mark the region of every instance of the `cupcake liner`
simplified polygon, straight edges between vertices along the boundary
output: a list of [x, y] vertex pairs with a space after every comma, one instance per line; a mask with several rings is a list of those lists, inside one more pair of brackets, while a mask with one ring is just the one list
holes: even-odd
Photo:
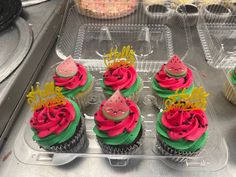
[[48, 148], [41, 147], [48, 151], [59, 152], [76, 153], [80, 151], [84, 146], [88, 140], [87, 141], [86, 130], [85, 121], [83, 116], [81, 116], [80, 122], [78, 126], [77, 127], [75, 134], [68, 140], [67, 141], [60, 144], [54, 145]]
[[127, 155], [131, 155], [137, 153], [140, 149], [143, 143], [143, 139], [142, 136], [144, 132], [143, 133], [143, 129], [141, 129], [139, 134], [135, 141], [131, 144], [127, 145], [108, 145], [103, 143], [101, 139], [97, 137], [98, 142], [102, 150], [105, 154], [112, 154]]
[[[231, 9], [228, 8], [221, 4], [211, 4], [207, 6], [206, 6], [204, 10], [204, 14], [205, 16], [206, 22], [211, 23], [223, 23], [227, 21], [227, 20], [230, 16], [232, 14]], [[213, 13], [209, 11], [215, 11], [217, 12], [218, 10], [218, 13]], [[224, 9], [225, 11], [227, 8], [227, 13], [223, 13]], [[219, 13], [220, 12], [222, 13]]]
[[[143, 81], [139, 89], [130, 96], [128, 98], [132, 100], [133, 102], [137, 103], [139, 100], [141, 92], [143, 88]], [[103, 92], [106, 99], [109, 99], [112, 95], [105, 93], [104, 89]]]
[[158, 95], [156, 91], [152, 89], [152, 93], [156, 98], [157, 99], [155, 103], [154, 103], [156, 107], [158, 107], [160, 109], [164, 109], [165, 107], [165, 102], [166, 98], [163, 98]]
[[[187, 158], [186, 157], [192, 157], [198, 155], [200, 152], [200, 150], [199, 150], [195, 152], [182, 152], [174, 149], [169, 146], [162, 141], [158, 135], [157, 136], [157, 148], [159, 152], [163, 155], [168, 156], [180, 156], [178, 157], [174, 157], [169, 159], [171, 160], [178, 163], [182, 163], [186, 161], [187, 160], [189, 159]], [[181, 157], [181, 156], [185, 156], [185, 157]]]
[[225, 84], [224, 91], [225, 96], [231, 103], [236, 105], [236, 93], [234, 89], [229, 80], [227, 80]]
[[89, 102], [89, 95], [93, 92], [94, 84], [94, 79], [93, 79], [90, 86], [86, 91], [78, 93], [75, 97], [74, 99], [77, 103], [80, 108], [81, 109], [86, 108], [84, 107], [88, 106]]

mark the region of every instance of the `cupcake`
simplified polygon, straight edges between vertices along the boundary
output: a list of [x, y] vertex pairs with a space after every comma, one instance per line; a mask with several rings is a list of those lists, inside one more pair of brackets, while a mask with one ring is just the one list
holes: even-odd
[[68, 57], [66, 60], [59, 64], [56, 68], [55, 74], [53, 77], [54, 82], [56, 86], [58, 86], [62, 88], [62, 94], [68, 98], [69, 98], [76, 101], [81, 109], [87, 106], [88, 104], [88, 96], [93, 90], [94, 84], [94, 80], [90, 72], [87, 71], [85, 67], [81, 64], [75, 62], [72, 57]]
[[123, 96], [129, 98], [135, 102], [138, 102], [139, 96], [141, 91], [143, 87], [143, 83], [141, 78], [138, 75], [134, 67], [136, 60], [135, 52], [132, 48], [132, 47], [128, 45], [129, 46], [123, 46], [121, 52], [118, 52], [118, 48], [112, 49], [114, 48], [111, 49], [109, 54], [105, 54], [103, 57], [104, 61], [104, 63], [107, 67], [107, 68], [100, 83], [103, 90], [105, 96], [108, 98], [112, 95], [113, 95], [115, 91], [119, 89]]
[[171, 9], [169, 8], [170, 4], [167, 0], [144, 0], [143, 3], [144, 10], [146, 14], [149, 18], [149, 22], [165, 24], [167, 23], [168, 18], [170, 18], [171, 13]]
[[236, 66], [234, 69], [230, 70], [227, 74], [227, 80], [225, 84], [224, 92], [225, 96], [231, 103], [236, 104]]
[[136, 153], [142, 144], [142, 136], [143, 132], [141, 114], [139, 109], [137, 105], [131, 100], [122, 96], [118, 89], [109, 99], [102, 102], [100, 107], [98, 111], [94, 115], [95, 120], [95, 124], [94, 131], [96, 135], [98, 142], [104, 153], [109, 154], [132, 154]]
[[[67, 99], [62, 97], [63, 95], [52, 98], [56, 93], [57, 95], [60, 88], [55, 87], [55, 91], [53, 85], [46, 91], [40, 91], [41, 93], [32, 91], [27, 95], [28, 101], [34, 104], [39, 100], [45, 100], [42, 104], [40, 102], [36, 104], [36, 108], [30, 121], [30, 125], [32, 130], [34, 134], [33, 139], [40, 147], [48, 151], [59, 152], [79, 152], [83, 148], [86, 141], [87, 140], [85, 132], [85, 124], [84, 119], [77, 104], [73, 100]], [[40, 99], [36, 99], [35, 94], [39, 94]], [[47, 96], [49, 99], [42, 98], [42, 96]], [[31, 102], [34, 98], [36, 101]], [[42, 93], [48, 93], [47, 95]]]
[[177, 90], [181, 93], [184, 89], [184, 92], [190, 95], [194, 87], [193, 80], [193, 75], [191, 69], [187, 68], [187, 66], [180, 60], [178, 56], [173, 56], [171, 60], [166, 64], [162, 65], [162, 66], [160, 70], [155, 76], [152, 82], [152, 87], [155, 95], [162, 101], [168, 97], [175, 94]]
[[183, 157], [187, 157], [196, 156], [202, 150], [206, 143], [208, 135], [208, 121], [207, 116], [203, 108], [195, 106], [199, 104], [192, 103], [187, 100], [182, 100], [181, 97], [177, 93], [176, 99], [170, 98], [171, 105], [169, 103], [168, 109], [162, 112], [158, 113], [157, 117], [156, 130], [157, 135], [158, 149], [162, 155], [176, 156], [170, 159], [177, 162], [183, 162], [187, 159]]
[[95, 18], [104, 19], [111, 19], [123, 17], [128, 15], [134, 12], [138, 3], [138, 0], [108, 0], [110, 1], [104, 0], [95, 0], [97, 1], [91, 0], [74, 0], [75, 3], [79, 12], [84, 15]]

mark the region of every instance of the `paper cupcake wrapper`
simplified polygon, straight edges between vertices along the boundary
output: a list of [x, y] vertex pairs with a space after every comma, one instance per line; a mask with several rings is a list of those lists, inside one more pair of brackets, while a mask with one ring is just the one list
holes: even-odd
[[230, 83], [230, 82], [228, 79], [225, 84], [224, 91], [225, 96], [231, 103], [236, 104], [236, 91], [235, 93], [234, 89]]
[[[159, 137], [158, 135], [157, 138], [157, 148], [159, 152], [163, 155], [168, 156], [177, 156], [172, 158], [167, 158], [173, 161], [178, 163], [182, 163], [186, 161], [189, 158], [185, 158], [188, 157], [192, 157], [198, 155], [200, 152], [200, 150], [199, 150], [195, 152], [181, 152], [174, 149], [169, 146], [162, 141]], [[180, 157], [183, 156], [184, 156], [184, 157]]]
[[[130, 96], [128, 98], [132, 100], [133, 102], [137, 103], [139, 100], [141, 93], [141, 92], [143, 88], [143, 81], [142, 84], [139, 89]], [[109, 99], [112, 95], [105, 93], [104, 89], [103, 92], [106, 99]]]
[[94, 79], [93, 79], [91, 84], [89, 88], [85, 91], [81, 93], [81, 92], [76, 95], [74, 99], [77, 103], [80, 108], [81, 109], [82, 109], [88, 106], [89, 104], [89, 95], [92, 94], [94, 87]]
[[110, 145], [104, 144], [101, 139], [97, 137], [98, 142], [102, 150], [105, 154], [112, 154], [127, 155], [131, 155], [136, 153], [140, 150], [143, 143], [143, 136], [142, 136], [144, 132], [143, 133], [143, 128], [142, 131], [141, 129], [142, 133], [140, 138], [139, 136], [137, 140], [135, 140], [136, 142], [129, 145], [123, 145], [125, 146], [119, 145], [120, 146]]
[[81, 125], [77, 127], [76, 131], [72, 138], [69, 140], [63, 143], [51, 146], [51, 147], [45, 149], [43, 146], [43, 148], [48, 151], [59, 152], [76, 153], [80, 151], [84, 146], [86, 143], [87, 145], [86, 141], [88, 141], [87, 138], [86, 133], [86, 129], [84, 117], [82, 115], [81, 120]]

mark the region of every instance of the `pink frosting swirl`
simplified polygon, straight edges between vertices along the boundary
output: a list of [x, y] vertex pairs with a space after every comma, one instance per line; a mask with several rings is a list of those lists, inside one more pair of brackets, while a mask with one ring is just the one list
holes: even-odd
[[53, 78], [55, 82], [55, 85], [58, 86], [63, 87], [69, 90], [72, 90], [78, 87], [84, 86], [86, 84], [87, 80], [87, 72], [84, 66], [80, 64], [76, 64], [78, 68], [78, 71], [76, 75], [70, 78], [65, 78], [59, 77], [59, 76], [55, 74], [55, 76]]
[[39, 138], [43, 138], [48, 136], [52, 134], [56, 134], [57, 135], [59, 134], [68, 127], [71, 122], [74, 121], [76, 113], [74, 108], [72, 104], [71, 104], [68, 100], [65, 105], [63, 105], [55, 106], [50, 108], [44, 107], [35, 111], [33, 116], [30, 121], [30, 123], [31, 127], [37, 131], [37, 134]]
[[165, 65], [163, 65], [160, 71], [156, 74], [155, 78], [156, 80], [162, 88], [165, 88], [171, 90], [175, 90], [180, 89], [189, 88], [193, 82], [193, 77], [192, 72], [188, 67], [186, 75], [187, 76], [179, 78], [171, 77], [166, 74], [164, 69], [165, 67]]
[[186, 111], [179, 109], [176, 108], [172, 110], [164, 113], [162, 119], [162, 123], [168, 130], [167, 132], [170, 138], [174, 140], [178, 140], [182, 138], [187, 140], [194, 141], [200, 138], [206, 131], [208, 126], [208, 122], [207, 117], [204, 111], [200, 110], [196, 110]]
[[114, 69], [110, 69], [105, 72], [104, 75], [104, 83], [105, 85], [110, 87], [114, 90], [121, 89], [119, 90], [126, 89], [127, 89], [131, 87], [136, 81], [137, 77], [137, 73], [134, 67], [121, 67]]
[[106, 101], [103, 101], [98, 112], [95, 113], [95, 118], [97, 126], [97, 127], [100, 131], [104, 131], [106, 132], [108, 136], [113, 137], [122, 134], [125, 130], [128, 132], [132, 132], [136, 126], [137, 125], [140, 114], [138, 108], [135, 103], [133, 103], [130, 99], [126, 99], [127, 104], [129, 107], [130, 114], [124, 119], [119, 122], [116, 122], [112, 120], [107, 119], [103, 114], [102, 112], [102, 108], [104, 105]]

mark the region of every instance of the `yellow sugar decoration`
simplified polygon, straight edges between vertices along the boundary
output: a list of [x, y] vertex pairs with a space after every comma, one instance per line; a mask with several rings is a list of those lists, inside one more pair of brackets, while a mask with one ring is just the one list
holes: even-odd
[[121, 52], [118, 51], [118, 48], [113, 49], [113, 48], [110, 49], [110, 53], [104, 55], [104, 64], [109, 68], [114, 68], [124, 66], [133, 66], [136, 61], [135, 54], [134, 56], [135, 52], [134, 51], [130, 45], [123, 47]]
[[31, 107], [33, 111], [39, 109], [43, 107], [51, 107], [59, 105], [66, 104], [66, 101], [64, 95], [62, 95], [61, 90], [62, 92], [62, 88], [55, 86], [53, 82], [49, 82], [44, 85], [44, 89], [42, 90], [40, 89], [39, 84], [40, 83], [36, 83], [36, 87], [35, 89], [32, 85], [31, 90], [27, 95], [27, 101], [28, 103]]
[[203, 87], [195, 87], [193, 90], [191, 95], [185, 93], [185, 89], [181, 90], [183, 91], [179, 93], [179, 90], [177, 90], [175, 94], [171, 96], [169, 96], [167, 100], [165, 102], [166, 112], [170, 111], [171, 110], [177, 108], [179, 109], [180, 108], [187, 111], [189, 110], [193, 110], [200, 109], [205, 111], [206, 110], [207, 102], [207, 97], [210, 95], [206, 92], [205, 92]]

